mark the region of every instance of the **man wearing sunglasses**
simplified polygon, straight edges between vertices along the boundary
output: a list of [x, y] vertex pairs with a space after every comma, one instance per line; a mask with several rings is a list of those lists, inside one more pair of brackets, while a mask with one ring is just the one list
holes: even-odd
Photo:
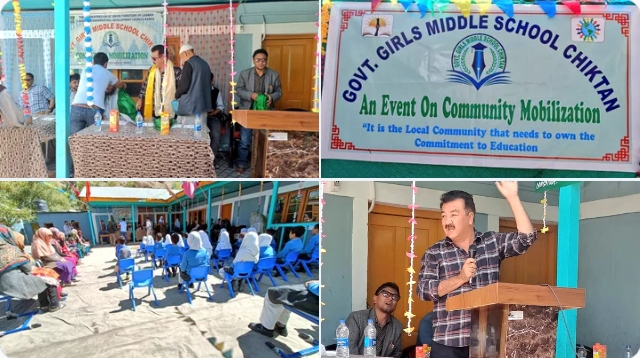
[[376, 337], [376, 356], [381, 357], [392, 357], [399, 358], [402, 353], [401, 341], [403, 325], [397, 318], [393, 317], [393, 313], [400, 298], [398, 285], [392, 282], [388, 282], [381, 285], [375, 292], [373, 299], [374, 304], [372, 308], [364, 310], [351, 312], [345, 323], [349, 330], [349, 353], [353, 355], [364, 355], [364, 331], [369, 319], [373, 320], [377, 332]]
[[505, 258], [521, 255], [536, 241], [537, 234], [518, 196], [518, 182], [496, 182], [497, 188], [508, 202], [516, 222], [517, 232], [508, 233], [490, 232], [480, 232], [474, 229], [475, 206], [472, 195], [463, 191], [456, 190], [445, 193], [441, 196], [441, 221], [446, 237], [436, 243], [427, 250], [422, 259], [422, 266], [418, 279], [417, 294], [423, 300], [434, 302], [433, 337], [431, 356], [439, 358], [469, 358], [469, 349], [471, 325], [471, 310], [446, 311], [446, 299], [476, 289], [498, 282], [501, 261]]
[[[177, 85], [181, 78], [182, 72], [181, 68], [175, 65], [171, 59], [172, 55], [170, 47], [168, 50], [169, 56], [165, 56], [165, 49], [164, 45], [160, 44], [152, 47], [151, 52], [151, 58], [153, 62], [153, 66], [149, 69], [148, 74], [141, 87], [139, 98], [136, 104], [136, 109], [142, 112], [143, 118], [147, 119], [160, 117], [163, 110], [166, 110], [172, 119], [174, 113], [171, 103], [174, 99]], [[164, 96], [166, 101], [164, 109], [162, 107], [162, 100]], [[167, 81], [165, 88], [163, 82], [166, 75]]]

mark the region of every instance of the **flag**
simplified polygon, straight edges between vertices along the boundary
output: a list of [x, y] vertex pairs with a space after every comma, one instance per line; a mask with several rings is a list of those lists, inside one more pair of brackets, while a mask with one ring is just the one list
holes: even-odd
[[76, 188], [72, 182], [69, 182], [69, 185], [72, 190], [77, 198], [78, 196], [79, 198], [80, 192], [77, 188]]
[[91, 193], [90, 182], [86, 181], [88, 182], [85, 182], [86, 193], [86, 197], [85, 201], [88, 202], [89, 202]]
[[197, 188], [199, 183], [197, 182], [186, 182], [186, 181], [182, 183], [182, 187], [184, 191], [185, 195], [191, 199], [193, 199]]

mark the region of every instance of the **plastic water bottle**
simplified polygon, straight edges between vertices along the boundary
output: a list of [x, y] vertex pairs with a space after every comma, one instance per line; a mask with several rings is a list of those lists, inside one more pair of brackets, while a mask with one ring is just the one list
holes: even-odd
[[377, 331], [375, 327], [372, 319], [368, 319], [368, 324], [365, 328], [364, 333], [364, 358], [371, 358], [376, 357], [376, 337]]
[[94, 116], [95, 131], [97, 132], [101, 132], [102, 130], [102, 113], [101, 115], [100, 111], [96, 110], [96, 114]]
[[136, 124], [136, 129], [135, 133], [138, 134], [142, 134], [143, 132], [143, 116], [142, 116], [140, 111], [138, 111], [136, 117], [135, 116]]
[[623, 357], [627, 358], [631, 358], [632, 356], [631, 346], [629, 345], [627, 345], [626, 348], [625, 356]]
[[194, 127], [194, 133], [196, 138], [200, 138], [202, 135], [202, 122], [200, 116], [200, 114], [196, 114], [196, 117]]
[[336, 357], [341, 358], [349, 358], [349, 330], [345, 323], [345, 320], [340, 320], [340, 324], [337, 329], [336, 332], [337, 347], [336, 350]]

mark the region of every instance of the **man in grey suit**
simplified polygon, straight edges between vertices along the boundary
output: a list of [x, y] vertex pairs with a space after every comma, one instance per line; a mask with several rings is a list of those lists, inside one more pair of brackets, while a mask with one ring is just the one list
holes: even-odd
[[390, 357], [399, 358], [402, 353], [402, 335], [403, 325], [393, 314], [400, 298], [398, 285], [392, 282], [388, 282], [381, 285], [375, 292], [373, 299], [374, 304], [372, 308], [359, 311], [355, 311], [350, 314], [345, 323], [349, 330], [349, 350], [350, 354], [359, 355], [364, 355], [364, 330], [367, 325], [370, 318], [373, 322], [377, 332], [376, 337], [376, 357]]
[[[262, 49], [258, 49], [253, 54], [253, 59], [254, 67], [245, 70], [240, 73], [236, 88], [237, 93], [240, 98], [239, 105], [239, 109], [253, 109], [253, 104], [259, 94], [266, 94], [268, 99], [268, 105], [270, 109], [274, 109], [274, 103], [281, 99], [282, 95], [282, 88], [279, 74], [275, 71], [267, 68], [268, 54], [266, 50]], [[239, 150], [239, 157], [236, 166], [236, 173], [241, 175], [248, 166], [249, 156], [252, 140], [252, 130], [247, 128], [241, 127], [241, 136]]]

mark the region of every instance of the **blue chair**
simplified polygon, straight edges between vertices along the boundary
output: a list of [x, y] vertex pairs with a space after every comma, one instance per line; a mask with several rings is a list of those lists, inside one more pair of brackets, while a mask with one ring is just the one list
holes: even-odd
[[155, 264], [157, 260], [161, 260], [162, 263], [166, 258], [166, 256], [167, 250], [163, 248], [164, 249], [158, 249], [158, 247], [155, 251], [154, 256], [153, 268], [155, 269], [159, 266]]
[[6, 316], [7, 320], [11, 319], [15, 319], [19, 317], [28, 317], [19, 327], [7, 330], [8, 331], [0, 331], [0, 337], [27, 330], [34, 328], [40, 327], [42, 325], [38, 324], [30, 325], [33, 316], [41, 312], [39, 310], [31, 311], [24, 313], [20, 314], [16, 314], [11, 311], [11, 303], [12, 297], [10, 296], [0, 294], [0, 301], [6, 301]]
[[[263, 276], [263, 275], [267, 275], [270, 279], [274, 287], [278, 287], [271, 273], [276, 265], [276, 257], [270, 258], [264, 258], [259, 260], [256, 266], [254, 273], [254, 280], [256, 291], [260, 292], [257, 282], [260, 282]], [[255, 276], [258, 274], [260, 274], [259, 278], [256, 281]]]
[[313, 252], [310, 259], [309, 260], [305, 260], [299, 259], [297, 261], [294, 265], [294, 267], [298, 267], [301, 264], [309, 277], [313, 278], [313, 276], [308, 266], [308, 264], [314, 263], [319, 264], [319, 249], [317, 249], [313, 251]]
[[212, 259], [213, 266], [218, 270], [219, 270], [219, 263], [224, 261], [228, 259], [231, 255], [232, 249], [221, 249], [223, 250], [219, 250], [217, 259]]
[[180, 248], [181, 254], [184, 254], [188, 249], [186, 247], [182, 247]]
[[155, 251], [155, 245], [145, 246], [145, 263], [148, 262], [148, 255], [153, 254]]
[[143, 243], [141, 243], [138, 250], [136, 252], [136, 257], [140, 257], [140, 255], [144, 255], [146, 253], [145, 249], [146, 245]]
[[300, 277], [296, 272], [293, 265], [296, 262], [299, 255], [299, 252], [289, 252], [286, 257], [284, 262], [280, 264], [276, 264], [275, 267], [277, 271], [278, 271], [285, 282], [289, 282], [285, 274], [282, 269], [284, 267], [289, 267], [294, 276], [299, 279]]
[[153, 279], [154, 273], [153, 269], [144, 269], [142, 270], [133, 271], [132, 278], [129, 288], [129, 297], [132, 302], [133, 310], [136, 311], [135, 300], [133, 294], [133, 289], [135, 288], [148, 287], [148, 295], [153, 293], [154, 298], [156, 306], [159, 306], [153, 285]]
[[[225, 273], [221, 286], [222, 289], [226, 280], [229, 289], [231, 298], [235, 298], [235, 294], [232, 287], [232, 281], [236, 279], [242, 279], [246, 281], [251, 291], [252, 295], [255, 295], [252, 283], [255, 279], [252, 274], [255, 264], [252, 262], [247, 261], [245, 262], [239, 262], [234, 264], [234, 274]], [[255, 286], [258, 284], [254, 282]]]
[[191, 269], [190, 274], [191, 280], [183, 282], [179, 292], [182, 293], [186, 289], [188, 301], [192, 305], [192, 301], [191, 294], [188, 286], [192, 284], [199, 283], [196, 289], [196, 293], [200, 288], [203, 282], [210, 301], [213, 301], [213, 297], [208, 288], [207, 281], [209, 270], [209, 265], [204, 265], [202, 266], [198, 266]]
[[135, 259], [133, 258], [128, 258], [126, 259], [122, 259], [118, 261], [118, 267], [119, 269], [117, 273], [116, 271], [117, 278], [120, 288], [122, 288], [122, 283], [121, 274], [126, 273], [133, 273], [135, 269]]
[[180, 255], [172, 255], [167, 257], [165, 262], [163, 266], [163, 275], [165, 276], [165, 280], [169, 283], [168, 271], [169, 273], [169, 268], [179, 268], [182, 260], [182, 256]]

